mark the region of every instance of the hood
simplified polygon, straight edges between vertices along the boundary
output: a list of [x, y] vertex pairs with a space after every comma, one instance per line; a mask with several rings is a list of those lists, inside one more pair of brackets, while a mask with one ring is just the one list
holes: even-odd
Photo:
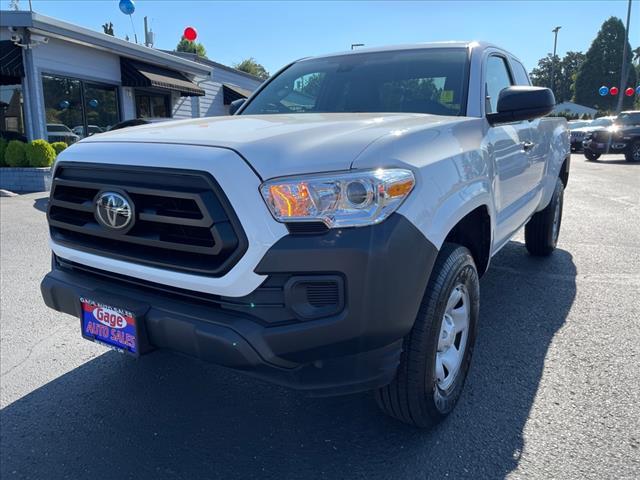
[[91, 136], [79, 142], [143, 142], [199, 145], [232, 149], [244, 157], [264, 180], [279, 176], [349, 169], [356, 158], [370, 145], [381, 137], [417, 128], [433, 128], [459, 121], [461, 117], [451, 117], [420, 114], [388, 113], [339, 113], [321, 114], [243, 115], [222, 117], [213, 117], [174, 121], [128, 128]]
[[587, 126], [583, 127], [577, 128], [569, 130], [572, 132], [582, 132], [587, 133], [592, 132], [596, 130], [599, 130], [608, 128], [609, 127], [601, 126]]

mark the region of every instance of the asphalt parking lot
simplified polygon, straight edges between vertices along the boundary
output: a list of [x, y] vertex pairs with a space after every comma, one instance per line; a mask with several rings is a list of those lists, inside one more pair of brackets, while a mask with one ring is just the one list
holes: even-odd
[[621, 157], [604, 157], [598, 163], [587, 163], [581, 155], [574, 155], [559, 247], [549, 260], [528, 257], [520, 236], [499, 253], [481, 283], [481, 325], [471, 371], [461, 402], [449, 419], [428, 433], [398, 424], [380, 414], [370, 394], [319, 399], [270, 385], [215, 366], [161, 352], [135, 360], [80, 339], [78, 320], [46, 309], [39, 294], [39, 282], [50, 267], [44, 212], [47, 196], [42, 193], [1, 199], [0, 442], [0, 477], [7, 479], [105, 478], [338, 479], [497, 478], [640, 479], [640, 164], [629, 164]]

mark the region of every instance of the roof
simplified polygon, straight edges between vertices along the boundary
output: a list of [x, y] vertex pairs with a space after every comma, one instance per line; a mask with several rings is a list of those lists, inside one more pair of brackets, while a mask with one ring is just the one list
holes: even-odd
[[57, 38], [108, 51], [124, 57], [135, 59], [192, 74], [207, 75], [211, 69], [200, 63], [166, 53], [166, 52], [141, 45], [57, 19], [29, 11], [10, 11], [2, 10], [0, 17], [0, 27], [8, 27], [25, 28], [34, 33]]
[[214, 61], [208, 58], [198, 56], [197, 54], [188, 52], [182, 52], [166, 50], [162, 50], [162, 51], [172, 55], [188, 59], [208, 66], [225, 70], [248, 78], [260, 82], [265, 81], [259, 77], [237, 69]]
[[491, 47], [500, 48], [490, 43], [482, 41], [443, 41], [441, 42], [431, 42], [391, 45], [378, 47], [360, 48], [353, 50], [332, 53], [309, 57], [304, 58], [303, 60], [348, 55], [357, 55], [361, 54], [402, 50], [420, 49], [441, 48], [486, 48]]
[[597, 113], [597, 109], [567, 101], [568, 102], [562, 102], [556, 105], [553, 110], [555, 112], [569, 111], [572, 112], [593, 113]]

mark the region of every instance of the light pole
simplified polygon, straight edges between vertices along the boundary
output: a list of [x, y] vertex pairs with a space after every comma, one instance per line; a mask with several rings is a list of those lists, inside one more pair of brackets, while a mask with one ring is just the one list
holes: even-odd
[[366, 44], [360, 43], [353, 43], [355, 44], [351, 44], [351, 50], [353, 50], [357, 47], [361, 47], [365, 45]]
[[552, 60], [551, 83], [551, 90], [555, 93], [554, 89], [555, 85], [555, 75], [556, 61], [556, 57], [557, 39], [559, 30], [563, 27], [560, 26], [556, 26], [552, 31], [554, 34], [554, 44]]
[[618, 95], [616, 111], [616, 115], [619, 114], [622, 109], [624, 94], [626, 88], [626, 84], [628, 75], [627, 66], [627, 56], [628, 52], [627, 50], [629, 26], [630, 20], [631, 10], [631, 6], [632, 0], [628, 0], [628, 8], [626, 22], [626, 26], [624, 38], [623, 56], [622, 61], [620, 83], [619, 93]]

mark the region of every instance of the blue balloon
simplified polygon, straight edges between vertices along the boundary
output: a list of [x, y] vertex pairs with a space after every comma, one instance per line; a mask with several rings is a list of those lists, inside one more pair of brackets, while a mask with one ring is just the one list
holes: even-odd
[[636, 94], [640, 96], [640, 87], [639, 85], [636, 89]]
[[59, 108], [63, 110], [69, 108], [70, 104], [70, 102], [66, 100], [64, 100], [59, 103]]
[[135, 5], [133, 1], [134, 0], [120, 0], [119, 3], [119, 10], [126, 15], [132, 15], [135, 11]]
[[89, 101], [89, 105], [93, 108], [97, 108], [99, 104], [99, 103], [97, 99], [92, 99]]
[[599, 89], [599, 94], [602, 96], [606, 96], [609, 92], [609, 88], [605, 86], [601, 86]]

